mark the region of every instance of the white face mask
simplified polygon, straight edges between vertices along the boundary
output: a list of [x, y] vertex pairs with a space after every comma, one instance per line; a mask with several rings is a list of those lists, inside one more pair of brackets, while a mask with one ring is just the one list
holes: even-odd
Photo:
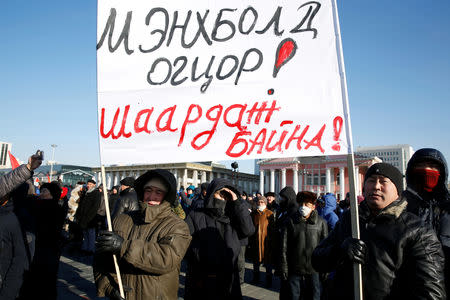
[[306, 206], [301, 206], [299, 209], [300, 214], [304, 217], [308, 216], [311, 213], [312, 209]]
[[258, 206], [257, 209], [262, 212], [266, 207], [266, 205], [260, 205], [262, 206]]

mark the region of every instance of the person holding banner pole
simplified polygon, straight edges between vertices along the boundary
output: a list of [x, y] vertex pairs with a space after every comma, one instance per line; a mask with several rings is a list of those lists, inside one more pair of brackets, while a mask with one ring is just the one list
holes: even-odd
[[[98, 296], [102, 297], [106, 296], [112, 299], [178, 299], [179, 275], [181, 262], [190, 243], [191, 238], [187, 224], [172, 212], [171, 206], [177, 203], [176, 190], [176, 180], [173, 174], [166, 170], [156, 169], [147, 172], [135, 180], [135, 190], [139, 201], [140, 209], [118, 215], [113, 221], [113, 231], [102, 231], [96, 241], [96, 253], [94, 259], [94, 273]], [[125, 297], [120, 295], [113, 267], [113, 254], [117, 257], [124, 283]]]
[[434, 231], [423, 226], [420, 218], [406, 211], [407, 202], [399, 196], [402, 190], [402, 175], [394, 166], [384, 163], [378, 163], [371, 166], [365, 175], [363, 189], [365, 199], [359, 206], [359, 221], [360, 239], [351, 238], [350, 212], [345, 212], [335, 228], [325, 240], [320, 243], [313, 252], [312, 265], [319, 272], [327, 272], [336, 271], [333, 284], [333, 289], [328, 296], [333, 299], [354, 299], [353, 285], [354, 281], [352, 270], [354, 261], [362, 266], [362, 278], [363, 296], [364, 300], [379, 299], [446, 299], [443, 268], [444, 260], [441, 246]]

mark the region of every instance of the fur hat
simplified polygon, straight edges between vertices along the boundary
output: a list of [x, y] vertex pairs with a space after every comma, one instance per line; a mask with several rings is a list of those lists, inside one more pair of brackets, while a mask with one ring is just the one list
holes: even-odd
[[267, 206], [267, 198], [263, 196], [258, 196], [257, 198], [257, 202], [262, 200], [263, 201], [264, 201]]
[[309, 203], [316, 204], [317, 198], [317, 194], [312, 192], [306, 191], [301, 191], [303, 192], [299, 192], [296, 197], [297, 202], [300, 204], [307, 202]]
[[57, 183], [52, 182], [50, 183], [45, 183], [41, 186], [40, 190], [42, 191], [44, 189], [48, 189], [53, 199], [58, 200], [60, 199], [61, 193], [61, 189]]
[[400, 195], [403, 190], [403, 176], [397, 168], [390, 164], [386, 163], [377, 163], [373, 165], [367, 170], [367, 171], [364, 178], [364, 184], [368, 178], [373, 175], [378, 175], [386, 177], [390, 179], [394, 184], [396, 186], [398, 195]]
[[127, 177], [123, 178], [120, 182], [121, 185], [130, 186], [128, 187], [133, 187], [134, 185], [135, 179], [132, 177]]

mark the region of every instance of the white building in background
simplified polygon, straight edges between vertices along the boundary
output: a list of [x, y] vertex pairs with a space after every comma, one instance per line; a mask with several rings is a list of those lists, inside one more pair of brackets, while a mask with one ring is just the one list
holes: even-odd
[[[198, 187], [204, 182], [209, 182], [216, 178], [226, 178], [231, 180], [243, 191], [250, 193], [258, 191], [259, 175], [250, 174], [241, 172], [235, 172], [218, 163], [212, 162], [188, 162], [186, 163], [171, 163], [163, 164], [141, 165], [119, 166], [109, 166], [105, 167], [106, 185], [110, 190], [114, 186], [119, 184], [120, 180], [128, 176], [137, 178], [149, 170], [158, 168], [165, 169], [173, 173], [177, 181], [177, 191], [182, 185], [185, 189], [191, 185]], [[99, 167], [92, 168], [97, 183], [101, 183], [101, 172]]]
[[407, 164], [414, 152], [412, 146], [404, 144], [402, 145], [379, 146], [367, 147], [358, 147], [355, 152], [359, 153], [366, 154], [370, 156], [375, 156], [379, 158], [384, 162], [391, 164], [399, 169], [402, 174], [406, 173]]
[[11, 167], [11, 165], [8, 153], [8, 151], [11, 151], [12, 145], [11, 143], [4, 142], [0, 142], [0, 169], [12, 168]]

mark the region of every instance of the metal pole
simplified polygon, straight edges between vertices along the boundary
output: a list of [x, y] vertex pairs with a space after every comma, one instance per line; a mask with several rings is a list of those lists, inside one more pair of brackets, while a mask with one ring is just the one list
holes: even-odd
[[[103, 186], [103, 190], [105, 206], [106, 216], [107, 220], [108, 228], [109, 231], [113, 231], [112, 226], [111, 217], [109, 209], [109, 203], [106, 184], [106, 178], [104, 165], [102, 165], [101, 168]], [[113, 259], [119, 287], [119, 290], [121, 297], [125, 298], [125, 296], [123, 288], [121, 276], [118, 263], [117, 260], [117, 256], [113, 254]]]
[[[354, 154], [348, 154], [347, 161], [349, 176], [350, 203], [351, 217], [351, 229], [353, 238], [360, 239], [359, 225], [358, 202], [357, 204], [356, 191], [354, 165], [355, 165], [354, 158]], [[362, 299], [362, 274], [361, 265], [355, 262], [353, 265], [354, 289], [354, 296], [356, 300]]]

